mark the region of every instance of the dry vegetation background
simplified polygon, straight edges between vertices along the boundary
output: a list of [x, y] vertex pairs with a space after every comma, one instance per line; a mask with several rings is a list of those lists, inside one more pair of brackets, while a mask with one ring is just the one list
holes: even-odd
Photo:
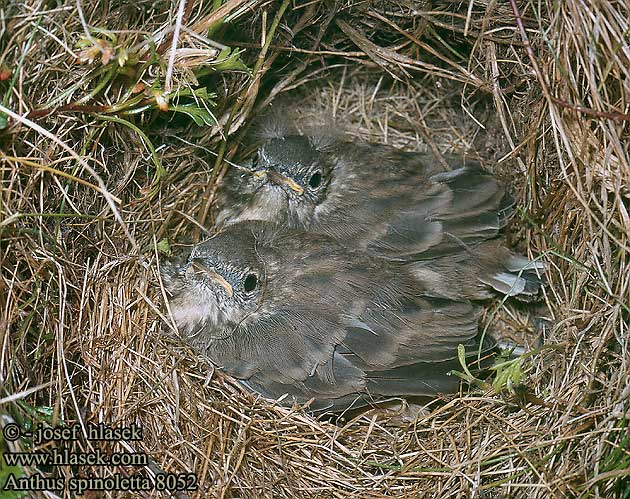
[[[148, 452], [154, 463], [150, 470], [127, 467], [1, 469], [0, 479], [9, 473], [110, 476], [115, 473], [196, 472], [200, 489], [190, 497], [408, 497], [499, 498], [630, 497], [629, 409], [630, 155], [630, 9], [627, 2], [578, 0], [573, 2], [472, 0], [466, 1], [200, 1], [0, 1], [0, 419], [19, 423], [144, 425], [144, 441], [91, 445], [107, 451]], [[315, 420], [300, 410], [284, 410], [252, 397], [173, 338], [158, 280], [159, 261], [167, 253], [202, 238], [211, 223], [216, 182], [227, 166], [223, 158], [239, 161], [239, 142], [248, 122], [278, 96], [308, 114], [325, 110], [353, 135], [414, 150], [475, 154], [512, 185], [520, 208], [508, 235], [513, 245], [551, 263], [546, 300], [553, 320], [543, 339], [548, 348], [522, 360], [522, 385], [499, 393], [475, 391], [433, 402], [412, 422], [389, 413], [370, 412], [339, 423]], [[511, 310], [502, 310], [502, 327], [518, 336], [526, 324]], [[34, 449], [30, 438], [2, 443], [3, 452]], [[73, 445], [74, 451], [91, 449], [84, 440]]]

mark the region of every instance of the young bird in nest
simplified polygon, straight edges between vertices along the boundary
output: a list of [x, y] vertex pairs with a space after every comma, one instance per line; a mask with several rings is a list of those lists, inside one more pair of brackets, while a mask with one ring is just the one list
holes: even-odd
[[262, 222], [242, 222], [227, 227], [212, 238], [196, 246], [185, 264], [163, 266], [163, 281], [168, 292], [171, 311], [183, 338], [209, 358], [213, 364], [243, 382], [250, 389], [274, 400], [288, 393], [283, 404], [304, 403], [313, 399], [309, 409], [338, 411], [392, 396], [428, 396], [456, 391], [460, 380], [446, 373], [461, 367], [457, 359], [457, 346], [462, 343], [474, 363], [480, 350], [482, 357], [493, 349], [494, 343], [488, 337], [481, 346], [478, 331], [479, 308], [469, 302], [435, 297], [426, 284], [402, 265], [345, 248], [327, 236], [284, 229]]
[[538, 274], [544, 270], [544, 264], [514, 254], [503, 246], [500, 232], [512, 212], [513, 201], [498, 180], [473, 161], [465, 161], [457, 156], [446, 156], [446, 160], [453, 169], [448, 172], [432, 155], [401, 151], [386, 145], [350, 142], [319, 130], [301, 135], [291, 124], [275, 123], [263, 131], [260, 144], [244, 173], [241, 169], [230, 171], [219, 191], [217, 226], [227, 225], [246, 220], [261, 220], [332, 237], [348, 248], [362, 250], [383, 259], [405, 263], [439, 295], [448, 298], [481, 300], [491, 297], [494, 291], [526, 301], [538, 299], [541, 283]]

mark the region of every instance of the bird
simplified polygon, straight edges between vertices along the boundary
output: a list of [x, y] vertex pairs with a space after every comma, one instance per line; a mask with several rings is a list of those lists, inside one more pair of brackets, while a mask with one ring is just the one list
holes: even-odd
[[390, 261], [405, 262], [422, 280], [431, 281], [436, 295], [456, 299], [485, 300], [499, 294], [533, 302], [539, 298], [545, 264], [516, 254], [503, 245], [502, 231], [513, 211], [514, 201], [500, 182], [477, 162], [454, 155], [444, 155], [448, 170], [433, 155], [400, 150], [389, 145], [350, 141], [342, 135], [314, 127], [301, 134], [293, 124], [266, 126], [260, 135], [256, 151], [245, 167], [230, 171], [219, 189], [217, 227], [249, 220], [261, 220], [292, 228], [327, 235], [344, 245]]
[[283, 405], [306, 404], [312, 412], [338, 412], [375, 403], [384, 398], [403, 396], [433, 396], [457, 391], [460, 379], [448, 373], [461, 367], [458, 357], [458, 345], [463, 345], [471, 365], [494, 352], [495, 343], [491, 336], [479, 334], [480, 307], [470, 301], [436, 297], [427, 292], [427, 285], [398, 262], [392, 262], [343, 246], [330, 236], [287, 228], [261, 221], [244, 221], [226, 226], [210, 238], [194, 247], [185, 262], [164, 263], [161, 270], [171, 312], [183, 340], [197, 350], [215, 366], [237, 379], [250, 390], [270, 399], [280, 400]]

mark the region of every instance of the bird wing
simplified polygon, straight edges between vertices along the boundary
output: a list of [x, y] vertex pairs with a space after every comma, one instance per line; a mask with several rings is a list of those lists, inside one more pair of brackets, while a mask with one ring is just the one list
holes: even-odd
[[394, 260], [405, 261], [434, 258], [458, 251], [465, 247], [496, 237], [511, 213], [513, 201], [494, 177], [479, 168], [465, 167], [452, 171], [433, 175], [427, 180], [407, 179], [407, 185], [419, 186], [413, 189], [408, 188], [403, 191], [404, 196], [394, 197], [386, 212], [390, 215], [380, 225], [367, 245], [368, 250], [377, 255]]
[[[429, 258], [461, 250], [462, 246], [494, 238], [505, 224], [512, 210], [513, 202], [497, 179], [482, 169], [479, 163], [473, 161], [451, 171], [445, 171], [433, 155], [400, 151], [384, 145], [341, 143], [334, 151], [336, 165], [326, 201], [316, 208], [312, 228], [343, 241], [347, 241], [378, 256], [399, 261], [411, 261], [424, 257]], [[446, 156], [446, 161], [451, 165], [464, 165], [462, 159], [456, 156]]]
[[[263, 395], [274, 398], [287, 394], [300, 403], [315, 399], [313, 408], [342, 408], [356, 399], [363, 404], [371, 397], [403, 395], [432, 395], [457, 388], [458, 379], [447, 376], [447, 372], [458, 367], [457, 346], [463, 343], [470, 355], [475, 355], [479, 345], [477, 325], [480, 310], [471, 303], [425, 296], [423, 285], [403, 266], [344, 249], [326, 237], [289, 231], [285, 236], [269, 238], [257, 251], [277, 270], [269, 285], [274, 290], [265, 297], [266, 307], [256, 319], [239, 325], [229, 337], [213, 341], [207, 353], [215, 363]], [[492, 345], [488, 343], [481, 349], [488, 350]]]
[[[435, 160], [426, 155], [400, 152], [373, 146], [347, 146], [348, 153], [339, 153], [338, 162], [339, 179], [335, 187], [336, 197], [317, 221], [316, 229], [329, 234], [351, 246], [364, 249], [373, 255], [390, 260], [411, 263], [418, 278], [431, 285], [435, 296], [478, 300], [491, 297], [494, 291], [526, 301], [538, 300], [542, 281], [540, 276], [544, 266], [513, 254], [501, 246], [498, 236], [512, 212], [514, 202], [497, 179], [474, 162], [451, 171], [435, 172]], [[462, 161], [460, 157], [446, 156], [448, 163], [455, 166]], [[364, 167], [359, 159], [370, 156], [370, 164]]]
[[[471, 304], [444, 300], [419, 300], [397, 308], [379, 309], [376, 313], [364, 310], [361, 316], [344, 315], [345, 325], [335, 331], [346, 335], [336, 341], [337, 334], [330, 335], [332, 329], [316, 329], [316, 337], [326, 330], [324, 343], [333, 347], [332, 351], [318, 342], [309, 344], [309, 355], [326, 353], [313, 365], [314, 358], [303, 355], [303, 349], [286, 348], [266, 358], [274, 359], [253, 373], [246, 381], [249, 387], [272, 399], [288, 394], [288, 401], [306, 402], [311, 400], [310, 408], [316, 411], [345, 409], [351, 405], [357, 407], [386, 397], [399, 396], [428, 396], [456, 391], [459, 385], [459, 378], [449, 374], [454, 369], [461, 369], [457, 356], [457, 348], [460, 343], [465, 346], [469, 362], [474, 363], [479, 349], [484, 356], [495, 345], [489, 337], [481, 346], [477, 330], [478, 311]], [[313, 367], [304, 370], [305, 364]]]
[[462, 343], [469, 349], [477, 347], [479, 308], [468, 302], [450, 300], [446, 299], [408, 295], [392, 303], [384, 302], [377, 306], [369, 306], [359, 314], [347, 317], [347, 334], [342, 344], [346, 351], [357, 357], [356, 364], [368, 370], [390, 369], [419, 362], [439, 362], [456, 359], [457, 353], [457, 346]]

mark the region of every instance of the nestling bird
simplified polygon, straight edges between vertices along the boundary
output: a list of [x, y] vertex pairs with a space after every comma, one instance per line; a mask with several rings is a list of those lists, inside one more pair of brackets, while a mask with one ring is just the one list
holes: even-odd
[[447, 172], [432, 155], [402, 151], [386, 145], [350, 142], [318, 130], [302, 135], [288, 125], [267, 129], [249, 167], [254, 174], [233, 170], [220, 190], [217, 226], [226, 225], [245, 220], [261, 220], [330, 236], [349, 248], [363, 250], [386, 260], [405, 262], [428, 283], [432, 281], [437, 295], [459, 299], [483, 299], [491, 297], [494, 291], [528, 301], [538, 297], [541, 282], [537, 275], [545, 265], [514, 254], [502, 246], [500, 233], [512, 211], [513, 201], [496, 178], [472, 161], [465, 163], [460, 156], [446, 156], [446, 160], [453, 169]]
[[338, 411], [385, 397], [405, 395], [430, 395], [453, 392], [459, 385], [459, 379], [446, 373], [460, 367], [457, 357], [457, 344], [464, 344], [467, 352], [476, 359], [478, 350], [485, 354], [493, 348], [493, 341], [487, 338], [481, 347], [478, 332], [479, 309], [468, 301], [433, 297], [423, 281], [407, 271], [399, 262], [391, 262], [343, 247], [328, 236], [285, 229], [262, 222], [242, 222], [229, 226], [210, 239], [196, 246], [185, 264], [163, 266], [163, 281], [168, 292], [171, 311], [183, 338], [207, 356], [214, 364], [262, 395], [274, 399], [288, 393], [285, 403], [313, 401], [310, 409]]

